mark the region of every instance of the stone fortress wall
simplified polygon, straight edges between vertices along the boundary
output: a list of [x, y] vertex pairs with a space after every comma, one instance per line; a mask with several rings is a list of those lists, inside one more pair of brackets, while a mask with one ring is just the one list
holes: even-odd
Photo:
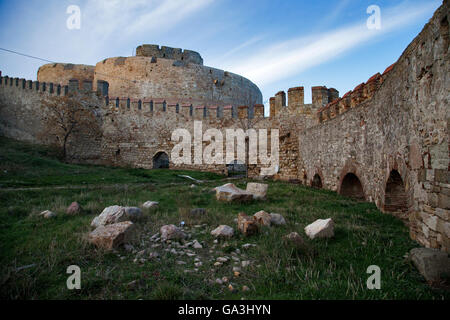
[[[229, 100], [210, 101], [206, 99], [196, 102], [193, 94], [183, 95], [187, 89], [167, 90], [167, 98], [147, 93], [137, 81], [150, 68], [206, 68], [207, 75], [211, 69], [196, 63], [176, 62], [181, 60], [147, 57], [139, 49], [136, 57], [107, 59], [96, 66], [101, 74], [122, 72], [121, 77], [133, 72], [129, 78], [136, 80], [135, 86], [115, 78], [107, 78], [94, 75], [95, 81], [71, 79], [67, 85], [26, 81], [22, 79], [2, 77], [0, 89], [0, 134], [18, 139], [43, 143], [38, 134], [43, 124], [39, 120], [43, 112], [39, 107], [42, 101], [53, 95], [72, 95], [83, 100], [98, 116], [101, 135], [93, 136], [88, 130], [72, 139], [70, 153], [73, 161], [124, 166], [152, 168], [155, 157], [164, 152], [169, 157], [175, 142], [171, 141], [171, 134], [175, 128], [186, 128], [193, 136], [195, 120], [202, 120], [202, 132], [209, 128], [224, 129], [266, 128], [271, 129], [280, 129], [280, 159], [279, 170], [272, 178], [285, 180], [333, 190], [342, 194], [374, 202], [381, 210], [398, 216], [409, 225], [411, 236], [424, 246], [449, 251], [450, 222], [449, 141], [449, 55], [448, 0], [445, 0], [424, 29], [408, 47], [396, 63], [340, 98], [337, 90], [320, 86], [312, 88], [312, 104], [304, 104], [304, 87], [290, 88], [287, 93], [280, 91], [270, 101], [270, 118], [264, 117], [264, 105], [234, 103]], [[218, 165], [205, 165], [197, 164], [178, 166], [170, 162], [171, 168], [183, 168], [226, 173], [226, 163]], [[248, 177], [260, 177], [261, 164], [248, 165]], [[159, 53], [169, 51], [157, 48]], [[205, 88], [197, 92], [203, 93], [209, 89]]]
[[37, 81], [42, 82], [46, 82], [50, 83], [59, 84], [63, 86], [68, 84], [70, 79], [78, 79], [81, 85], [84, 81], [94, 81], [94, 71], [95, 67], [88, 65], [71, 64], [57, 63], [50, 63], [40, 67], [37, 74]]

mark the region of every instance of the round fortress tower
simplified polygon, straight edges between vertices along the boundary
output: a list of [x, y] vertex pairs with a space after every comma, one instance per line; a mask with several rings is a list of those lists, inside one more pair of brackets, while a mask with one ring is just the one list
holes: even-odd
[[262, 104], [262, 95], [258, 87], [249, 80], [241, 76], [210, 67], [203, 66], [203, 60], [198, 52], [155, 45], [143, 45], [136, 48], [136, 56], [108, 58], [96, 64], [94, 75], [94, 90], [99, 79], [109, 82], [109, 95], [119, 97], [163, 99], [169, 102], [190, 103], [200, 105], [247, 105]]
[[54, 63], [50, 63], [40, 67], [37, 74], [37, 81], [42, 82], [48, 82], [63, 85], [68, 85], [70, 79], [77, 79], [81, 87], [83, 81], [94, 81], [94, 66], [77, 64]]

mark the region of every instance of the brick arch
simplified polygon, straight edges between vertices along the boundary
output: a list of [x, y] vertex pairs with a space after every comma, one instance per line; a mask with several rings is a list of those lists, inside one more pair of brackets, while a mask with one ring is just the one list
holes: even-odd
[[[324, 182], [323, 174], [321, 169], [319, 168], [315, 168], [317, 169], [313, 172], [312, 177], [310, 181], [310, 186], [312, 187], [319, 188], [319, 189], [323, 188]], [[319, 181], [317, 180], [320, 180], [320, 186], [319, 183], [318, 183]]]
[[408, 193], [407, 186], [409, 175], [409, 170], [402, 158], [395, 159], [389, 156], [389, 160], [384, 181], [381, 211], [392, 214], [406, 220], [408, 219], [408, 214], [410, 211], [412, 203], [411, 194]]
[[348, 162], [341, 171], [341, 174], [339, 180], [338, 189], [337, 191], [339, 194], [351, 197], [354, 197], [358, 199], [365, 200], [367, 197], [364, 185], [365, 185], [365, 181], [361, 178], [362, 175], [357, 164], [353, 162]]
[[170, 166], [170, 158], [169, 154], [171, 154], [165, 150], [159, 150], [155, 152], [152, 157], [152, 168], [155, 169], [166, 168], [167, 170]]

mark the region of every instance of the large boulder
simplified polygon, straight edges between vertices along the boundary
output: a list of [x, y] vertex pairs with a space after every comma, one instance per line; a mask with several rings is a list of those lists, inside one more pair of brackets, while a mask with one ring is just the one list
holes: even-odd
[[231, 238], [234, 234], [234, 229], [226, 225], [221, 225], [215, 229], [211, 231], [211, 235], [212, 235], [217, 238]]
[[222, 186], [217, 187], [215, 188], [216, 194], [216, 198], [218, 201], [233, 202], [245, 202], [253, 200], [253, 194], [241, 189], [237, 187], [233, 184], [229, 183]]
[[317, 220], [313, 223], [305, 227], [305, 232], [308, 236], [308, 237], [312, 239], [319, 238], [330, 238], [334, 236], [334, 224], [333, 220], [331, 218], [327, 219], [319, 219]]
[[115, 206], [111, 206], [104, 209], [101, 214], [93, 219], [90, 225], [95, 228], [107, 225], [125, 221], [132, 221], [136, 222], [140, 218], [142, 217], [142, 212], [140, 208], [134, 207], [124, 207], [116, 205]]
[[109, 250], [117, 247], [130, 241], [134, 227], [132, 222], [128, 221], [122, 222], [100, 226], [90, 233], [88, 238], [89, 242], [101, 248]]
[[450, 274], [450, 259], [447, 253], [441, 251], [436, 249], [424, 248], [415, 248], [410, 251], [410, 258], [418, 270], [424, 277], [429, 283], [437, 283], [441, 281], [443, 277], [448, 277]]
[[186, 234], [179, 228], [172, 224], [170, 225], [165, 225], [160, 228], [161, 239], [162, 241], [171, 240], [181, 240], [185, 238], [186, 238]]
[[255, 183], [248, 183], [246, 189], [246, 191], [252, 194], [254, 199], [257, 200], [265, 200], [268, 188], [268, 186], [267, 184]]
[[259, 225], [263, 226], [270, 227], [271, 225], [272, 216], [268, 213], [262, 210], [253, 215], [255, 220]]
[[258, 233], [259, 231], [259, 225], [254, 216], [249, 216], [244, 213], [239, 213], [237, 221], [238, 226], [238, 230], [246, 236], [250, 236]]
[[121, 222], [126, 221], [128, 220], [125, 213], [125, 208], [120, 206], [114, 205], [116, 206], [111, 206], [104, 209], [101, 214], [93, 219], [91, 223], [91, 227], [97, 228], [98, 227]]
[[80, 213], [81, 211], [81, 207], [78, 202], [72, 202], [68, 208], [67, 207], [66, 213], [69, 215], [76, 215]]
[[125, 207], [125, 213], [128, 219], [134, 222], [135, 222], [142, 218], [143, 214], [141, 209], [137, 207]]
[[274, 225], [285, 225], [286, 223], [286, 222], [283, 216], [279, 214], [275, 213], [270, 213], [271, 219], [271, 224]]

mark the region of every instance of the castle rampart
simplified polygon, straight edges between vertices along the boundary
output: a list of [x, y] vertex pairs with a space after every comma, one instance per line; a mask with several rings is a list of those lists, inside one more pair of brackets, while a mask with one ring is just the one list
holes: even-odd
[[194, 51], [188, 50], [183, 50], [179, 48], [173, 48], [164, 46], [145, 44], [144, 45], [138, 46], [136, 50], [136, 56], [160, 58], [177, 60], [182, 61], [186, 63], [191, 63], [196, 64], [203, 65], [203, 60], [200, 54]]
[[[426, 246], [449, 251], [450, 245], [449, 119], [448, 114], [450, 80], [449, 55], [448, 0], [445, 0], [428, 24], [404, 52], [398, 61], [383, 72], [376, 74], [339, 98], [337, 90], [323, 86], [312, 87], [312, 104], [304, 104], [304, 87], [295, 87], [278, 93], [270, 99], [270, 118], [265, 118], [260, 90], [249, 81], [237, 75], [182, 60], [175, 60], [181, 51], [153, 47], [135, 57], [106, 59], [96, 65], [94, 79], [68, 77], [63, 83], [56, 81], [30, 81], [6, 76], [0, 78], [0, 134], [17, 139], [40, 143], [53, 143], [40, 134], [46, 125], [44, 102], [51, 96], [69, 96], [82, 102], [97, 116], [99, 133], [94, 135], [88, 128], [70, 140], [69, 157], [73, 161], [145, 168], [153, 168], [156, 155], [163, 152], [168, 155], [171, 168], [192, 169], [226, 173], [226, 164], [195, 164], [175, 165], [170, 158], [175, 141], [171, 141], [171, 133], [178, 128], [184, 128], [193, 135], [195, 121], [202, 121], [204, 133], [207, 128], [224, 129], [267, 128], [270, 141], [273, 129], [279, 129], [279, 164], [277, 172], [272, 178], [293, 181], [336, 191], [344, 195], [375, 202], [381, 210], [396, 215], [409, 225], [411, 237]], [[262, 164], [248, 165], [248, 176], [259, 177]], [[146, 56], [152, 50], [169, 54], [170, 59], [153, 54]]]

